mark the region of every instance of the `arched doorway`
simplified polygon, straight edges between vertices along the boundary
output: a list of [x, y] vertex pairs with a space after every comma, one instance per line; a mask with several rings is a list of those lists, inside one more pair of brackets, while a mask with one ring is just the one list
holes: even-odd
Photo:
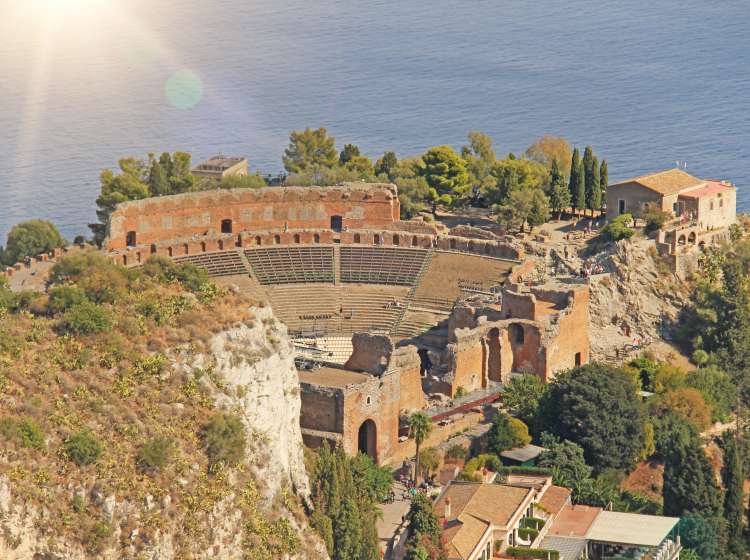
[[373, 461], [377, 461], [376, 425], [373, 420], [369, 419], [362, 423], [358, 432], [358, 451], [369, 456]]
[[126, 246], [131, 247], [136, 245], [136, 232], [134, 231], [128, 231], [126, 235]]

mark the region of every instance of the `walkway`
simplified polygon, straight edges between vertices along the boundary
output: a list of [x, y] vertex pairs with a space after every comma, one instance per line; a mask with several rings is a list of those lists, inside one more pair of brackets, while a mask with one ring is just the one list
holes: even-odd
[[407, 489], [403, 483], [396, 481], [392, 487], [397, 497], [393, 503], [386, 503], [380, 505], [382, 512], [382, 519], [378, 519], [377, 528], [381, 552], [383, 552], [385, 559], [391, 559], [390, 551], [392, 542], [395, 534], [402, 525], [402, 521], [409, 509], [410, 505], [409, 500], [402, 499]]

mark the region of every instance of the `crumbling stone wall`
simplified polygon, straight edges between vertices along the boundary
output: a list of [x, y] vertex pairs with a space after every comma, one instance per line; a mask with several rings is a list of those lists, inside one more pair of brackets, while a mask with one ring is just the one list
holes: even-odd
[[[133, 245], [153, 244], [167, 239], [184, 238], [209, 232], [222, 232], [223, 222], [228, 221], [230, 232], [277, 229], [331, 228], [331, 216], [341, 216], [343, 228], [383, 228], [399, 220], [400, 206], [395, 185], [383, 184], [351, 184], [340, 187], [273, 187], [257, 189], [216, 190], [159, 197], [121, 203], [110, 217], [105, 247], [111, 250]], [[134, 238], [128, 241], [128, 232], [133, 232]]]

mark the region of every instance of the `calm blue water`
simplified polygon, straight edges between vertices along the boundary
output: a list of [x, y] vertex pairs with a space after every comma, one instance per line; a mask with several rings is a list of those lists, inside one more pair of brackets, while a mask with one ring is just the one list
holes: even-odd
[[[419, 154], [432, 145], [447, 143], [460, 147], [470, 129], [492, 134], [498, 153], [521, 150], [544, 133], [560, 134], [577, 144], [590, 144], [609, 161], [611, 180], [671, 166], [683, 159], [693, 175], [728, 179], [740, 186], [739, 207], [750, 211], [750, 95], [750, 6], [746, 0], [621, 0], [605, 2], [601, 0], [469, 0], [203, 0], [98, 0], [117, 9], [86, 25], [76, 14], [57, 13], [49, 29], [25, 16], [6, 17], [21, 0], [0, 0], [0, 197], [0, 240], [12, 224], [35, 216], [53, 220], [68, 238], [87, 231], [85, 224], [93, 220], [99, 170], [115, 165], [119, 156], [171, 149], [191, 150], [197, 160], [216, 153], [248, 155], [252, 166], [266, 172], [279, 172], [289, 130], [326, 125], [340, 146], [353, 141], [373, 158], [392, 148], [401, 156]], [[203, 82], [202, 97], [192, 108], [181, 109], [165, 95], [165, 85], [174, 72], [189, 70]]]

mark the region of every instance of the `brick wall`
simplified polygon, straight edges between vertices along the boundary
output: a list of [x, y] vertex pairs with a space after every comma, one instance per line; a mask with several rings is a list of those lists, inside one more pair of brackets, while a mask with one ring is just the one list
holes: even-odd
[[134, 244], [140, 245], [156, 243], [171, 239], [182, 238], [214, 232], [221, 233], [223, 220], [231, 220], [231, 232], [277, 229], [331, 228], [331, 216], [341, 216], [343, 228], [361, 229], [386, 227], [399, 219], [400, 208], [395, 185], [365, 184], [336, 187], [287, 187], [252, 189], [221, 190], [182, 194], [120, 203], [110, 219], [108, 237], [104, 245], [109, 250], [126, 247], [128, 232], [135, 232]]

